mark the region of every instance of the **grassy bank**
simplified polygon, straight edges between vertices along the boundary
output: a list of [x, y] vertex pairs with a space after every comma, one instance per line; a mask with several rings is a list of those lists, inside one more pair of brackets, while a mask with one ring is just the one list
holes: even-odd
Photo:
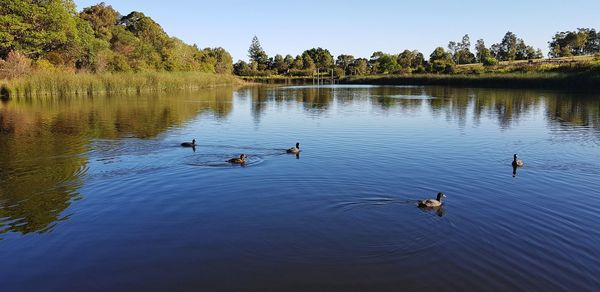
[[398, 85], [447, 85], [458, 86], [481, 87], [525, 88], [569, 88], [587, 90], [600, 91], [600, 72], [558, 73], [533, 73], [494, 73], [472, 74], [429, 74], [395, 75], [355, 76], [341, 79], [339, 83], [346, 84]]
[[137, 73], [110, 73], [102, 74], [51, 72], [39, 72], [28, 76], [6, 80], [0, 80], [0, 93], [5, 98], [30, 97], [58, 97], [81, 96], [90, 96], [104, 94], [136, 94], [146, 92], [159, 92], [185, 90], [193, 90], [218, 86], [240, 84], [244, 82], [232, 75], [224, 75], [207, 73], [185, 72], [159, 72]]

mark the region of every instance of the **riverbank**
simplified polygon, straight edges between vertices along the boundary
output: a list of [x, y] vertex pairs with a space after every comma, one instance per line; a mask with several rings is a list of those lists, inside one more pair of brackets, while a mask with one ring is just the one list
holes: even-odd
[[24, 97], [29, 98], [44, 98], [78, 96], [90, 96], [106, 94], [137, 94], [151, 92], [164, 92], [186, 90], [194, 90], [219, 86], [243, 84], [243, 81], [235, 76], [227, 74], [218, 74], [191, 72], [157, 72], [135, 73], [106, 73], [102, 74], [80, 73], [50, 72], [38, 72], [27, 76], [5, 80], [0, 80], [0, 94], [4, 99]]
[[524, 88], [562, 88], [592, 91], [600, 91], [600, 72], [558, 73], [495, 73], [473, 74], [428, 74], [394, 75], [353, 76], [340, 79], [340, 84], [360, 84], [383, 85], [439, 85], [458, 86], [481, 87]]

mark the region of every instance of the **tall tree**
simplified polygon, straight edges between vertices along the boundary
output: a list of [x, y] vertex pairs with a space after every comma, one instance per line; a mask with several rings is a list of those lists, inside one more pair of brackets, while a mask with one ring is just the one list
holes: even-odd
[[266, 69], [268, 62], [268, 56], [264, 50], [263, 49], [257, 36], [254, 36], [248, 51], [248, 55], [250, 59], [250, 61], [254, 61], [255, 62], [259, 65], [259, 69], [262, 70]]
[[475, 46], [476, 54], [477, 61], [481, 63], [487, 58], [491, 57], [491, 53], [489, 49], [487, 48], [483, 39], [478, 39]]

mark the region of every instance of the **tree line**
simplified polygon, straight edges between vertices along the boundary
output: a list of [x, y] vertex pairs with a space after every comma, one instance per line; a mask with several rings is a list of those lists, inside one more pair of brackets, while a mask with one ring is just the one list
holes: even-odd
[[[352, 55], [342, 54], [335, 58], [327, 49], [319, 48], [310, 49], [295, 57], [291, 55], [282, 56], [278, 54], [270, 58], [262, 48], [257, 37], [253, 38], [249, 51], [249, 63], [241, 60], [233, 64], [234, 74], [242, 76], [266, 76], [273, 75], [310, 76], [318, 72], [333, 70], [336, 76], [353, 75], [426, 73], [450, 73], [454, 72], [456, 65], [481, 63], [485, 66], [493, 66], [503, 61], [510, 61], [540, 59], [544, 57], [542, 51], [527, 44], [514, 33], [509, 31], [504, 36], [500, 42], [487, 46], [483, 39], [477, 40], [474, 46], [474, 51], [471, 51], [472, 45], [468, 34], [463, 36], [461, 40], [449, 42], [447, 48], [437, 47], [428, 57], [417, 50], [405, 50], [398, 54], [390, 54], [379, 51], [374, 52], [369, 58], [356, 58]], [[593, 29], [578, 29], [578, 31], [557, 33], [549, 44], [551, 57], [559, 57], [596, 54], [600, 52], [600, 34]]]
[[74, 0], [0, 0], [0, 65], [8, 72], [13, 66], [25, 70], [27, 66], [45, 70], [59, 68], [63, 69], [82, 70], [90, 72], [190, 71], [224, 73], [232, 73], [232, 56], [222, 48], [209, 48], [201, 49], [196, 45], [190, 45], [174, 37], [170, 37], [156, 21], [140, 12], [135, 11], [123, 16], [109, 5], [102, 3], [85, 8], [78, 14]]

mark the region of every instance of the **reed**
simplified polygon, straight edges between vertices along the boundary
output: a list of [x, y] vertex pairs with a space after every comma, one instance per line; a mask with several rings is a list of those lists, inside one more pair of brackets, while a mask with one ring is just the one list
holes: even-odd
[[16, 98], [20, 97], [35, 98], [89, 96], [105, 94], [139, 94], [145, 92], [164, 92], [186, 90], [194, 90], [219, 86], [240, 84], [244, 82], [232, 75], [191, 72], [155, 72], [133, 73], [105, 73], [101, 74], [81, 73], [49, 72], [37, 72], [27, 76], [0, 81], [0, 91], [4, 97]]

